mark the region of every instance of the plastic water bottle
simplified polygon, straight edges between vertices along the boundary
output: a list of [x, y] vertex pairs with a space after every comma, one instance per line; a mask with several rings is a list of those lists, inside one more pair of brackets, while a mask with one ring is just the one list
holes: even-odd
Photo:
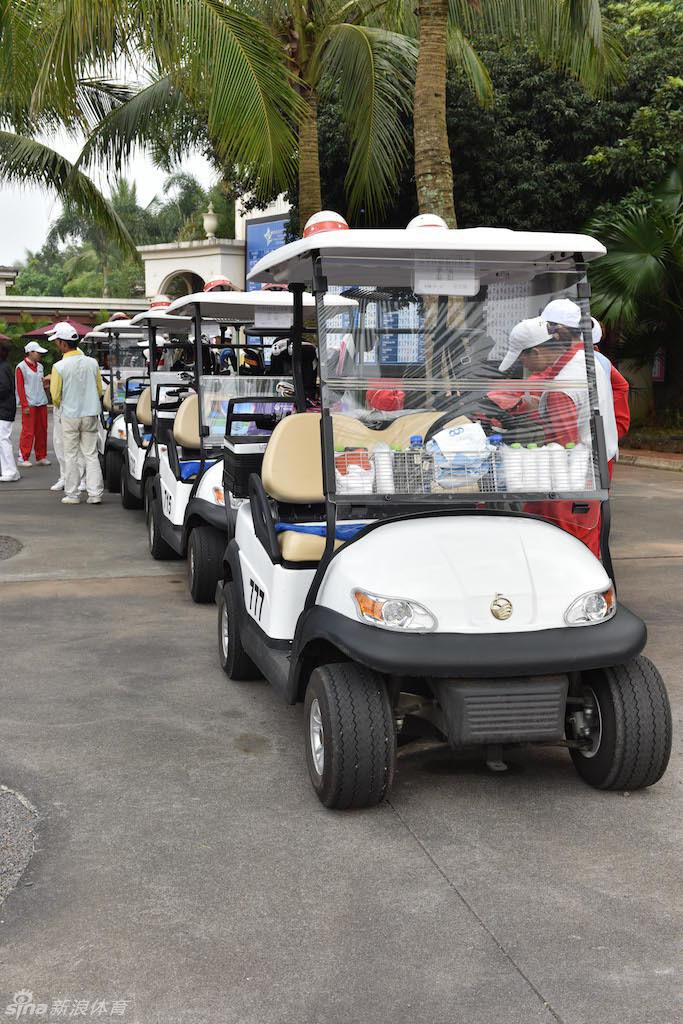
[[566, 449], [557, 443], [553, 442], [546, 446], [550, 454], [552, 486], [554, 491], [569, 491], [570, 485], [568, 453]]
[[523, 489], [526, 491], [536, 491], [538, 488], [538, 471], [537, 467], [538, 455], [538, 445], [535, 443], [530, 443], [523, 449], [522, 462], [522, 467]]
[[548, 446], [544, 445], [538, 449], [537, 458], [537, 486], [539, 491], [548, 492], [552, 490], [551, 452]]
[[522, 467], [523, 449], [520, 443], [516, 442], [503, 449], [503, 462], [506, 487], [508, 491], [513, 492], [521, 491], [523, 488], [523, 471]]
[[503, 442], [503, 438], [501, 434], [491, 434], [488, 438], [488, 444], [492, 447], [491, 456], [491, 471], [490, 476], [492, 491], [497, 492], [503, 489], [504, 485], [503, 454], [504, 447]]
[[375, 448], [373, 453], [375, 468], [375, 483], [377, 494], [391, 494], [395, 493], [395, 486], [393, 466], [394, 453], [387, 443], [379, 443]]
[[588, 474], [589, 462], [589, 452], [587, 447], [582, 443], [570, 444], [566, 446], [568, 450], [570, 483], [572, 489], [582, 491], [586, 489], [586, 482]]

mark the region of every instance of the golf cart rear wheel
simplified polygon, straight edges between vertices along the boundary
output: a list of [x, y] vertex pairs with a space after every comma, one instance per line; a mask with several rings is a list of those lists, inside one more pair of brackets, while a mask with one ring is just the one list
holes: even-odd
[[150, 554], [156, 560], [168, 560], [176, 557], [176, 553], [164, 539], [159, 529], [159, 519], [161, 514], [158, 501], [152, 498], [147, 528], [148, 528], [148, 541]]
[[664, 775], [669, 759], [672, 737], [671, 710], [667, 693], [659, 672], [649, 659], [641, 655], [625, 664], [584, 674], [584, 693], [590, 733], [581, 747], [571, 748], [571, 756], [578, 773], [585, 781], [596, 788], [610, 790], [634, 790], [653, 785]]
[[120, 452], [110, 448], [106, 453], [104, 460], [104, 475], [108, 492], [111, 493], [119, 493], [121, 484], [121, 478], [122, 458]]
[[140, 509], [142, 506], [140, 499], [133, 495], [128, 486], [128, 473], [127, 460], [122, 460], [120, 472], [120, 493], [122, 505], [126, 510]]
[[225, 535], [210, 525], [203, 524], [192, 529], [189, 540], [187, 562], [189, 590], [193, 601], [197, 603], [210, 603], [214, 601], [216, 588], [223, 571], [223, 557], [226, 545]]
[[366, 667], [349, 662], [320, 666], [312, 672], [305, 696], [304, 728], [307, 763], [312, 784], [321, 802], [329, 808], [344, 809], [378, 805], [389, 792], [393, 779], [396, 751], [396, 735], [391, 705], [385, 684], [381, 676]]
[[221, 590], [218, 602], [218, 642], [220, 663], [223, 670], [229, 678], [235, 681], [246, 681], [259, 678], [260, 674], [257, 668], [242, 646], [234, 590], [234, 582], [227, 581]]

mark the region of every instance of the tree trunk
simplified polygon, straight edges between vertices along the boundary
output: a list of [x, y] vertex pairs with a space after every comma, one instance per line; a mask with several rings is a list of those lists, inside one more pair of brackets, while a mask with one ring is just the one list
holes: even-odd
[[453, 178], [448, 139], [446, 116], [447, 40], [448, 0], [420, 0], [418, 11], [420, 22], [419, 51], [414, 98], [414, 130], [415, 174], [419, 211], [423, 213], [432, 213], [441, 216], [450, 227], [457, 227], [453, 193]]
[[299, 127], [299, 213], [301, 234], [308, 218], [322, 209], [318, 138], [318, 101], [314, 93], [309, 91], [303, 96], [306, 106], [306, 111]]

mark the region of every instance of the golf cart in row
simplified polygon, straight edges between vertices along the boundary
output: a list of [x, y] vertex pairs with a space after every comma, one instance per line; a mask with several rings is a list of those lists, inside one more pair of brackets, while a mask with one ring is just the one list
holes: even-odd
[[[99, 326], [97, 333], [104, 337], [97, 342], [108, 365], [108, 375], [103, 398], [103, 407], [98, 426], [98, 449], [106, 488], [112, 493], [118, 493], [120, 487], [121, 469], [127, 444], [126, 404], [134, 400], [133, 395], [144, 389], [147, 373], [144, 355], [139, 345], [143, 337], [139, 328], [133, 326], [128, 318], [116, 318]], [[131, 382], [130, 395], [126, 397], [129, 380]]]
[[[224, 550], [233, 530], [236, 511], [245, 496], [227, 466], [237, 447], [252, 471], [259, 469], [268, 437], [278, 421], [293, 410], [306, 408], [306, 382], [311, 393], [315, 390], [316, 349], [307, 345], [306, 369], [297, 385], [291, 374], [291, 359], [285, 350], [292, 330], [293, 302], [290, 292], [259, 290], [243, 293], [232, 290], [217, 290], [182, 297], [170, 305], [169, 314], [193, 317], [195, 339], [220, 334], [220, 344], [213, 348], [195, 342], [196, 393], [184, 400], [160, 454], [158, 475], [154, 482], [148, 522], [150, 550], [154, 558], [188, 556], [188, 586], [195, 602], [213, 602], [222, 567]], [[306, 307], [313, 310], [313, 297], [305, 296]]]
[[[288, 703], [303, 701], [305, 754], [312, 786], [326, 807], [344, 808], [377, 805], [391, 789], [398, 746], [424, 737], [479, 750], [490, 766], [503, 768], [506, 748], [533, 743], [563, 745], [583, 780], [602, 789], [636, 789], [656, 783], [667, 767], [671, 741], [671, 715], [665, 687], [655, 667], [642, 654], [647, 635], [643, 622], [618, 602], [609, 553], [609, 479], [592, 341], [586, 264], [605, 253], [601, 244], [588, 236], [481, 228], [451, 231], [435, 217], [404, 230], [318, 230], [263, 257], [250, 274], [251, 281], [286, 284], [294, 291], [294, 325], [303, 324], [302, 288], [311, 288], [316, 301], [322, 410], [283, 417], [268, 439], [260, 474], [250, 476], [248, 500], [239, 505], [217, 592], [219, 653], [222, 668], [233, 681], [265, 676]], [[571, 297], [581, 308], [581, 337], [569, 343], [538, 318], [549, 298]], [[550, 353], [554, 370], [530, 373], [531, 358], [508, 349], [511, 329], [526, 320], [538, 355]], [[332, 291], [357, 303], [353, 324], [324, 302]], [[301, 330], [292, 339], [295, 364], [301, 353]]]
[[171, 426], [182, 401], [192, 390], [193, 374], [184, 366], [191, 365], [190, 324], [186, 318], [169, 316], [166, 310], [154, 307], [135, 316], [131, 322], [131, 329], [140, 333], [139, 350], [146, 367], [144, 378], [129, 379], [126, 385], [125, 407], [126, 423], [126, 450], [122, 461], [119, 491], [123, 507], [129, 509], [141, 509], [145, 501], [145, 491], [158, 469], [158, 438]]

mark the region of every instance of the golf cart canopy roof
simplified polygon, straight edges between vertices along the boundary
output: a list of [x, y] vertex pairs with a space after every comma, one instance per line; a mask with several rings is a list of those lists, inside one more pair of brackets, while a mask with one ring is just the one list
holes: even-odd
[[131, 320], [112, 320], [98, 326], [98, 330], [101, 332], [107, 331], [122, 337], [142, 338], [143, 334], [139, 325], [134, 324]]
[[169, 315], [165, 309], [151, 308], [135, 315], [130, 322], [132, 325], [145, 326], [154, 326], [163, 331], [171, 332], [177, 334], [189, 333], [192, 327], [192, 323], [190, 317]]
[[[256, 318], [258, 311], [262, 310], [276, 313], [281, 310], [293, 311], [293, 297], [291, 292], [261, 289], [245, 292], [215, 292], [191, 294], [174, 300], [168, 311], [177, 314], [193, 314], [195, 306], [199, 306], [203, 318], [238, 323], [250, 323]], [[357, 305], [355, 300], [335, 295], [325, 295], [325, 306], [341, 311]], [[315, 306], [315, 299], [311, 293], [303, 293], [303, 308], [313, 310]]]
[[83, 337], [82, 341], [84, 342], [102, 340], [106, 340], [110, 337], [108, 334], [99, 330], [94, 330], [89, 332]]
[[[358, 229], [321, 231], [289, 243], [266, 255], [257, 263], [248, 276], [249, 281], [268, 283], [310, 283], [312, 279], [312, 254], [318, 251], [323, 259], [323, 270], [329, 286], [365, 283], [359, 271], [350, 272], [351, 261], [357, 267], [366, 261], [390, 263], [397, 260], [397, 276], [404, 272], [409, 265], [426, 261], [474, 261], [497, 265], [514, 264], [550, 263], [559, 268], [572, 266], [578, 253], [587, 262], [605, 254], [606, 248], [593, 237], [577, 234], [514, 231], [510, 229], [481, 227], [455, 230], [432, 227], [418, 227], [407, 229]], [[401, 285], [408, 282], [392, 279], [391, 284]]]

